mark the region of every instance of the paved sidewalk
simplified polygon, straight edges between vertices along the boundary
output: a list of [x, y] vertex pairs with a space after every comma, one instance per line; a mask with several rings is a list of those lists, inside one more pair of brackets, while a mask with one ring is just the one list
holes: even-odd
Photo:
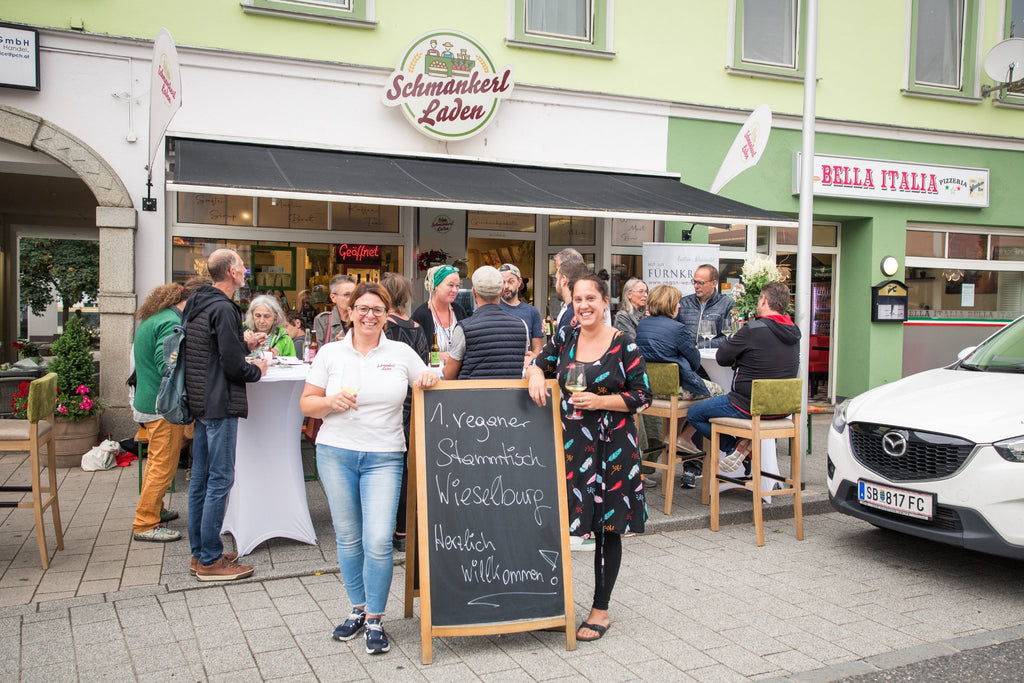
[[[611, 607], [613, 626], [606, 637], [567, 653], [563, 634], [547, 632], [433, 640], [434, 664], [420, 665], [419, 618], [402, 619], [404, 568], [399, 555], [385, 625], [393, 640], [392, 653], [377, 658], [366, 655], [360, 638], [345, 644], [331, 641], [330, 631], [350, 609], [337, 570], [333, 537], [322, 488], [314, 481], [306, 487], [319, 543], [316, 547], [280, 539], [264, 544], [244, 559], [257, 567], [253, 579], [226, 585], [204, 585], [187, 576], [188, 541], [163, 545], [132, 542], [130, 529], [138, 488], [135, 467], [103, 472], [63, 471], [60, 489], [66, 543], [45, 573], [40, 568], [30, 511], [4, 510], [0, 529], [0, 680], [342, 680], [732, 680], [755, 679], [833, 680], [1024, 637], [1024, 585], [1016, 579], [1020, 564], [889, 533], [829, 511], [824, 488], [824, 441], [829, 415], [815, 416], [813, 455], [806, 459], [805, 542], [796, 542], [788, 503], [771, 505], [764, 548], [755, 545], [748, 497], [727, 493], [722, 508], [733, 524], [712, 533], [697, 490], [678, 490], [672, 516], [662, 515], [660, 498], [651, 488], [649, 533], [625, 540], [624, 562]], [[593, 553], [576, 552], [573, 567], [577, 623], [587, 613], [593, 586]], [[0, 481], [27, 478], [23, 455], [0, 457]], [[179, 472], [178, 493], [167, 496], [170, 507], [185, 511], [184, 476]], [[785, 472], [790, 460], [781, 447], [780, 460]], [[184, 530], [184, 518], [171, 526]]]
[[[187, 487], [184, 470], [177, 471], [176, 492], [166, 495], [165, 505], [180, 512], [182, 517], [168, 524], [186, 537], [181, 541], [165, 544], [133, 541], [131, 527], [138, 496], [138, 464], [97, 473], [74, 469], [60, 469], [59, 495], [66, 548], [54, 554], [55, 542], [50, 514], [45, 515], [48, 545], [52, 556], [49, 571], [41, 570], [31, 511], [0, 508], [0, 607], [109, 593], [137, 587], [162, 586], [171, 591], [195, 587], [196, 581], [188, 575], [189, 552], [186, 523]], [[307, 498], [318, 541], [316, 547], [280, 538], [264, 543], [243, 560], [257, 569], [252, 581], [337, 571], [336, 547], [326, 499], [319, 481], [307, 482]], [[708, 507], [701, 504], [699, 489], [682, 490], [676, 483], [672, 514], [664, 516], [660, 485], [646, 489], [649, 511], [648, 534], [681, 529], [706, 529], [709, 525]], [[825, 438], [831, 414], [814, 415], [812, 455], [804, 455], [804, 515], [830, 511], [825, 486]], [[735, 492], [722, 494], [721, 524], [741, 524], [754, 540], [750, 496]], [[28, 455], [15, 453], [0, 456], [0, 483], [29, 483]], [[765, 520], [793, 518], [791, 500], [787, 497], [765, 507]], [[787, 445], [780, 441], [780, 464], [784, 473], [789, 471]], [[306, 452], [306, 471], [312, 471], [310, 452]], [[776, 523], [767, 521], [767, 531], [770, 535]]]

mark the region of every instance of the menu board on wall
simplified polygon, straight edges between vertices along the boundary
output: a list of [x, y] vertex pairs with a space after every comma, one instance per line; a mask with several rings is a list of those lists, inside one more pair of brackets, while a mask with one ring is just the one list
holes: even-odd
[[[430, 661], [432, 636], [475, 635], [534, 630], [567, 625], [567, 646], [574, 646], [571, 562], [568, 550], [568, 516], [557, 383], [548, 381], [552, 394], [546, 407], [539, 407], [530, 399], [525, 380], [449, 381], [427, 391], [415, 391], [413, 407], [413, 456], [410, 460], [411, 509], [416, 508], [415, 547], [418, 551], [421, 627], [424, 663]], [[411, 604], [411, 578], [407, 576], [407, 615]]]

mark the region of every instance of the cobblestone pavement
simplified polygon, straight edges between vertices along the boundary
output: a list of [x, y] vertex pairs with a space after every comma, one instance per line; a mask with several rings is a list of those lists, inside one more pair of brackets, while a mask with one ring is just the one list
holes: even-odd
[[[307, 490], [320, 545], [312, 546], [276, 539], [244, 558], [258, 568], [253, 580], [223, 586], [199, 584], [187, 576], [187, 543], [147, 544], [131, 541], [130, 524], [138, 491], [135, 468], [95, 473], [63, 471], [61, 490], [67, 544], [45, 573], [41, 570], [29, 511], [5, 511], [0, 520], [0, 680], [407, 680], [731, 680], [754, 679], [831, 680], [875, 672], [1024, 637], [1024, 586], [1018, 579], [1020, 563], [937, 545], [885, 531], [829, 511], [824, 495], [824, 439], [828, 416], [817, 416], [807, 477], [806, 516], [804, 541], [796, 542], [789, 507], [779, 501], [771, 505], [764, 548], [755, 545], [748, 498], [730, 493], [722, 501], [729, 525], [711, 533], [697, 491], [678, 490], [672, 515], [662, 514], [660, 497], [651, 491], [649, 533], [625, 540], [623, 568], [611, 603], [613, 626], [602, 640], [566, 652], [563, 634], [546, 632], [433, 640], [434, 664], [420, 664], [419, 618], [402, 619], [404, 568], [399, 557], [385, 624], [394, 644], [387, 656], [366, 656], [361, 639], [341, 644], [330, 639], [330, 631], [350, 609], [337, 570], [333, 538], [320, 485], [312, 481]], [[593, 585], [593, 554], [576, 552], [573, 559], [576, 623], [587, 613]], [[13, 482], [24, 475], [23, 457], [0, 457], [0, 479]], [[183, 476], [168, 499], [170, 507], [184, 507]], [[779, 455], [785, 472], [789, 457]]]
[[[338, 574], [334, 573], [175, 590], [159, 585], [0, 609], [0, 676], [5, 680], [270, 680], [408, 679], [413, 680], [731, 680], [790, 677], [799, 680], [829, 680], [874, 671], [1024, 636], [1024, 587], [1018, 579], [1019, 563], [957, 550], [879, 530], [832, 512], [807, 518], [805, 542], [796, 542], [790, 522], [769, 522], [767, 545], [757, 549], [748, 525], [644, 535], [626, 540], [623, 567], [611, 606], [613, 626], [602, 640], [565, 651], [563, 634], [547, 632], [434, 640], [434, 664], [420, 664], [419, 621], [402, 618], [403, 567], [397, 567], [385, 624], [394, 644], [389, 655], [367, 656], [360, 638], [344, 644], [330, 640], [330, 630], [349, 610]], [[585, 614], [592, 588], [592, 553], [574, 553], [574, 583], [577, 615]]]

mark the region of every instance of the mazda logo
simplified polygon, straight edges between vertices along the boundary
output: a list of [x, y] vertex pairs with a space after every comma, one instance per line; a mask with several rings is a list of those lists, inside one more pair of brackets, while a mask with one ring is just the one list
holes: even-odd
[[909, 436], [908, 432], [901, 430], [893, 430], [884, 434], [882, 438], [882, 447], [884, 452], [888, 455], [894, 457], [901, 457], [906, 454]]

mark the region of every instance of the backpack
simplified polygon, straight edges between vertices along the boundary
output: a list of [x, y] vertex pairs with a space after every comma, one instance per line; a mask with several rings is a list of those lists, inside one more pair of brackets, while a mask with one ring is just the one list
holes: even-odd
[[175, 326], [172, 333], [163, 341], [163, 354], [166, 368], [162, 376], [156, 400], [156, 411], [164, 419], [172, 424], [187, 425], [194, 419], [188, 407], [185, 386], [185, 322]]

